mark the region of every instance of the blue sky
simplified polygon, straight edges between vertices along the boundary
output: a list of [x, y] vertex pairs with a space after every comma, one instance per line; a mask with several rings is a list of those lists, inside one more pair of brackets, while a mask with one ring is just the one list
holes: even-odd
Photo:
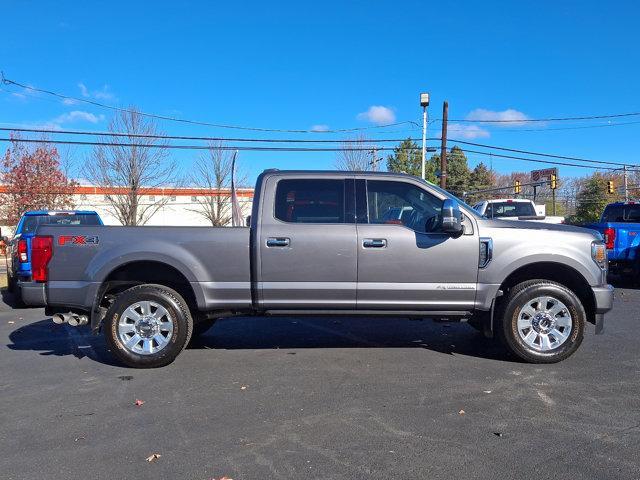
[[[595, 1], [471, 1], [439, 2], [415, 1], [233, 2], [193, 1], [87, 2], [3, 1], [3, 40], [0, 44], [0, 67], [8, 78], [38, 87], [115, 105], [136, 105], [144, 111], [210, 122], [272, 128], [293, 129], [366, 127], [393, 121], [420, 121], [419, 91], [431, 92], [430, 117], [440, 118], [443, 99], [450, 101], [450, 119], [481, 118], [538, 118], [640, 111], [637, 88], [640, 69], [639, 3], [630, 0], [611, 4]], [[500, 127], [452, 122], [450, 136], [495, 145], [597, 159], [636, 163], [640, 124], [556, 130], [560, 128], [607, 125], [606, 120]], [[84, 104], [68, 105], [44, 95], [24, 95], [18, 88], [0, 85], [0, 124], [53, 125], [62, 128], [105, 130], [113, 112]], [[332, 168], [335, 153], [286, 153], [242, 152], [240, 159], [251, 180], [264, 168]], [[347, 134], [272, 134], [189, 126], [163, 121], [159, 128], [166, 133], [271, 138], [345, 138]], [[372, 138], [420, 137], [420, 130], [406, 125], [365, 132]], [[492, 167], [501, 172], [545, 167], [529, 163], [494, 159]], [[174, 152], [186, 170], [198, 152]], [[583, 175], [589, 170], [561, 166], [561, 177]], [[79, 147], [73, 151], [80, 165], [87, 152]], [[439, 123], [430, 125], [430, 135], [439, 135]], [[484, 158], [469, 154], [471, 167]], [[640, 119], [634, 117], [612, 122], [618, 124]]]

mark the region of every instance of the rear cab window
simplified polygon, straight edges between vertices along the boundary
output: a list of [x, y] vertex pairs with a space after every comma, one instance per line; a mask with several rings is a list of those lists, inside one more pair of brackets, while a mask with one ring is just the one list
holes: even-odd
[[101, 225], [98, 215], [94, 214], [60, 214], [50, 215], [29, 215], [25, 216], [22, 224], [21, 233], [26, 234], [34, 233], [36, 229], [39, 225], [63, 225], [80, 226], [78, 225], [94, 226]]
[[530, 202], [496, 202], [494, 203], [489, 203], [486, 208], [484, 215], [489, 218], [519, 217], [528, 216], [537, 216], [536, 211]]
[[605, 208], [602, 217], [602, 222], [611, 223], [640, 223], [640, 204], [627, 204], [623, 205], [610, 205]]

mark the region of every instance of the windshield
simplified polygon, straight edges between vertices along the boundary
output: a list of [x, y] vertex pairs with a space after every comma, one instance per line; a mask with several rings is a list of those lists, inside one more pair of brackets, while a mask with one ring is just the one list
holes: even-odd
[[449, 198], [456, 201], [466, 209], [465, 212], [473, 216], [478, 219], [484, 218], [484, 216], [480, 215], [475, 209], [468, 204], [457, 197], [453, 195], [449, 192], [434, 184], [430, 182], [425, 180], [425, 182], [432, 188]]
[[25, 216], [22, 228], [22, 233], [27, 234], [34, 233], [38, 225], [48, 224], [49, 225], [100, 225], [99, 218], [97, 214], [59, 214], [55, 215]]
[[640, 204], [627, 204], [625, 205], [610, 205], [606, 207], [602, 217], [602, 222], [611, 222], [634, 223], [640, 223]]
[[485, 216], [489, 218], [521, 217], [528, 216], [536, 216], [536, 212], [532, 204], [528, 202], [497, 202], [495, 203], [489, 203], [485, 211]]

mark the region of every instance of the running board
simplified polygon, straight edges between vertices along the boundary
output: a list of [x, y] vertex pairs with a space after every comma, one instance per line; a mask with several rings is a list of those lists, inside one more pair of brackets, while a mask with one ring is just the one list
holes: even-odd
[[381, 316], [435, 318], [441, 319], [444, 318], [454, 317], [458, 320], [463, 317], [469, 317], [473, 314], [469, 311], [418, 311], [398, 310], [394, 311], [386, 310], [304, 310], [268, 310], [264, 312], [268, 316], [294, 316], [298, 315], [313, 316]]

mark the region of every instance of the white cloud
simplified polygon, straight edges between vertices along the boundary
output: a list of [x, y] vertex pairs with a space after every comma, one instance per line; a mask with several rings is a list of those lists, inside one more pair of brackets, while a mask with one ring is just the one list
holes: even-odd
[[103, 114], [97, 115], [92, 113], [84, 111], [75, 110], [64, 114], [60, 115], [49, 122], [48, 123], [60, 126], [67, 123], [83, 122], [87, 122], [95, 124], [105, 119]]
[[96, 99], [105, 100], [111, 100], [115, 99], [115, 95], [110, 91], [110, 87], [108, 85], [104, 85], [101, 90], [95, 91], [93, 95]]
[[448, 123], [448, 134], [456, 138], [465, 139], [487, 138], [490, 137], [490, 132], [478, 126], [474, 125], [465, 125], [457, 123]]
[[78, 86], [83, 97], [90, 97], [90, 94], [86, 86], [82, 83], [78, 83]]
[[86, 98], [93, 98], [99, 100], [112, 100], [116, 99], [115, 95], [110, 90], [109, 85], [103, 85], [101, 89], [91, 91], [84, 83], [80, 82], [78, 85], [81, 95]]
[[66, 98], [68, 99], [63, 99], [62, 102], [65, 105], [75, 105], [77, 102], [74, 100], [70, 98]]
[[466, 117], [467, 120], [480, 121], [490, 121], [495, 122], [496, 125], [507, 125], [511, 126], [518, 125], [524, 125], [523, 120], [527, 120], [530, 118], [524, 113], [514, 109], [508, 109], [501, 111], [495, 111], [483, 109], [475, 109], [469, 113]]
[[396, 118], [394, 111], [390, 108], [383, 106], [378, 106], [374, 105], [369, 107], [367, 111], [359, 113], [356, 118], [362, 121], [366, 121], [380, 125], [385, 124], [393, 123]]
[[316, 124], [311, 127], [311, 131], [316, 132], [325, 132], [329, 130], [329, 126], [325, 124]]

